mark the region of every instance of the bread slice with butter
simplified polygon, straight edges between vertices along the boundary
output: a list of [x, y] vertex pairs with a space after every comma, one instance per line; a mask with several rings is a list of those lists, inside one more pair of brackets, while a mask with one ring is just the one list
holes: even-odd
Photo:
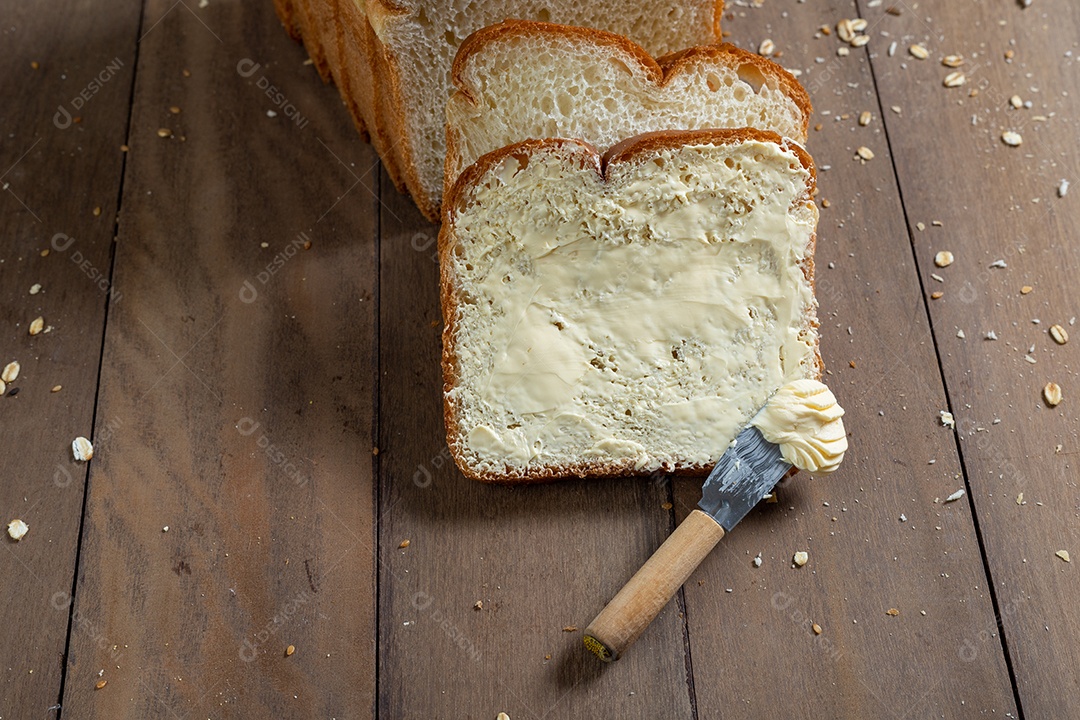
[[774, 133], [745, 129], [648, 133], [619, 143], [604, 156], [582, 141], [561, 139], [527, 140], [490, 153], [465, 170], [447, 196], [439, 242], [442, 279], [444, 400], [449, 449], [464, 475], [481, 481], [520, 482], [571, 476], [610, 476], [664, 472], [706, 475], [738, 432], [778, 388], [795, 379], [820, 377], [813, 259], [818, 213], [811, 199], [816, 178], [812, 160], [800, 146]]
[[728, 44], [695, 47], [655, 59], [643, 48], [614, 33], [540, 22], [508, 21], [477, 31], [463, 43], [453, 63], [453, 81], [458, 91], [446, 103], [447, 141], [445, 188], [450, 188], [462, 170], [487, 153], [523, 139], [557, 137], [584, 139], [602, 152], [623, 139], [649, 131], [749, 127], [771, 131], [805, 145], [811, 108], [809, 97], [797, 80], [777, 64]]

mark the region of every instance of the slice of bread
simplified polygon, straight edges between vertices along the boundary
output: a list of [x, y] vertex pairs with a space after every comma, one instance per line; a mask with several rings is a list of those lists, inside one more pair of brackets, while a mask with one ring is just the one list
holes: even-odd
[[809, 97], [798, 81], [774, 62], [727, 44], [692, 48], [654, 60], [644, 49], [620, 36], [601, 31], [536, 22], [510, 21], [479, 30], [463, 43], [453, 64], [453, 81], [458, 90], [447, 103], [447, 146], [445, 188], [449, 189], [462, 170], [487, 153], [523, 139], [560, 137], [583, 139], [603, 151], [625, 138], [649, 131], [748, 127], [772, 131], [805, 145], [811, 108]]
[[[689, 0], [660, 8], [637, 0], [599, 0], [585, 3], [548, 0], [514, 0], [507, 2], [475, 0], [467, 5], [397, 0], [275, 0], [283, 21], [291, 32], [303, 34], [304, 43], [321, 74], [326, 64], [339, 87], [348, 86], [346, 102], [359, 128], [370, 136], [396, 186], [411, 193], [421, 211], [432, 221], [439, 218], [446, 147], [445, 104], [452, 91], [451, 66], [459, 45], [474, 31], [509, 18], [527, 18], [600, 28], [625, 35], [654, 53], [666, 53], [690, 46], [719, 42], [723, 0]], [[329, 24], [321, 15], [332, 11], [336, 1], [340, 39], [340, 60], [335, 60], [334, 39], [326, 36]]]
[[614, 476], [661, 471], [702, 475], [710, 470], [736, 434], [778, 388], [794, 379], [820, 377], [813, 263], [817, 209], [811, 199], [816, 177], [811, 158], [800, 146], [773, 133], [746, 128], [652, 133], [625, 140], [602, 157], [585, 142], [562, 139], [529, 140], [487, 154], [464, 172], [448, 195], [439, 240], [442, 279], [444, 406], [449, 448], [463, 474], [482, 481], [521, 482], [572, 476]]

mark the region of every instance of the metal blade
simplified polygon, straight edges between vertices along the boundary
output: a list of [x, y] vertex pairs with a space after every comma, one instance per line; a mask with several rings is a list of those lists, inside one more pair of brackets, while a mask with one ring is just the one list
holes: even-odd
[[715, 519], [728, 532], [748, 514], [751, 509], [767, 495], [792, 466], [782, 458], [779, 447], [767, 441], [756, 427], [750, 425], [738, 435], [733, 446], [725, 452], [704, 483], [699, 507]]

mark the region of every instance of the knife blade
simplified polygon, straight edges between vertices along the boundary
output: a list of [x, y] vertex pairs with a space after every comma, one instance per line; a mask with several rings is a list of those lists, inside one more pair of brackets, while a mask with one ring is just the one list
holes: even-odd
[[644, 630], [725, 534], [731, 530], [768, 494], [790, 469], [791, 465], [782, 457], [779, 446], [767, 441], [755, 426], [750, 425], [737, 436], [705, 480], [699, 504], [624, 587], [589, 625], [584, 634], [585, 646], [605, 662], [616, 661]]

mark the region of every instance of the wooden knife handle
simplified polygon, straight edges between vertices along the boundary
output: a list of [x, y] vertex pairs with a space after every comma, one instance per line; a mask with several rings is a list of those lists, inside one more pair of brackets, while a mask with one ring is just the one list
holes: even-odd
[[695, 508], [590, 624], [585, 630], [584, 641], [587, 648], [605, 662], [615, 661], [633, 643], [725, 534], [724, 530], [711, 516]]

